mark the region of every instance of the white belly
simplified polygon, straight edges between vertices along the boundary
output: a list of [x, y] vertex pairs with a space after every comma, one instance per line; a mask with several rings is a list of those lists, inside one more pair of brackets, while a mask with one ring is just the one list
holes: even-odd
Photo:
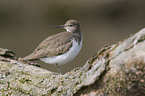
[[57, 56], [42, 58], [40, 58], [40, 60], [46, 63], [52, 64], [56, 64], [61, 65], [65, 64], [71, 61], [76, 57], [80, 50], [82, 46], [82, 40], [80, 44], [80, 46], [73, 38], [73, 44], [69, 51], [61, 55]]

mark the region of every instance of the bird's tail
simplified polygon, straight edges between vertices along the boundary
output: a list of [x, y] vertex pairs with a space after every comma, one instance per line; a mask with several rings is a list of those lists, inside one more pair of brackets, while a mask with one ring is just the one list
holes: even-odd
[[30, 65], [34, 65], [35, 66], [40, 67], [40, 65], [36, 63], [31, 62], [29, 62], [37, 59], [34, 59], [28, 58], [29, 55], [23, 58], [18, 58], [18, 61], [22, 63], [26, 63]]
[[31, 54], [25, 57], [17, 59], [20, 61], [29, 61], [38, 60], [38, 58], [35, 58], [33, 55], [35, 54]]

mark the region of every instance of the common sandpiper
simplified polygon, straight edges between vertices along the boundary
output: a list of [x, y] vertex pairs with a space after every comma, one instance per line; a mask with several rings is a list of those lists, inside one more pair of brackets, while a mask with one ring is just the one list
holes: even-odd
[[29, 55], [23, 58], [20, 59], [25, 61], [30, 60], [35, 60], [39, 59], [44, 62], [50, 64], [55, 64], [57, 67], [58, 72], [62, 73], [61, 72], [59, 66], [67, 63], [73, 60], [77, 55], [80, 51], [81, 50], [83, 37], [80, 29], [80, 25], [78, 21], [76, 20], [69, 20], [63, 25], [54, 26], [54, 28], [60, 27], [65, 29], [67, 31], [50, 36], [40, 43], [38, 47]]

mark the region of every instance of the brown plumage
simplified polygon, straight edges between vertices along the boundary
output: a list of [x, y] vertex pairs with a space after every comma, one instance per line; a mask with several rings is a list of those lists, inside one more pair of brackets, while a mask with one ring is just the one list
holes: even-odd
[[54, 26], [57, 27], [61, 27], [67, 30], [65, 31], [67, 32], [62, 32], [55, 35], [50, 36], [40, 43], [38, 47], [34, 50], [34, 52], [27, 56], [19, 59], [20, 61], [30, 60], [34, 60], [39, 59], [44, 62], [47, 63], [51, 64], [55, 64], [57, 67], [58, 72], [62, 73], [61, 72], [59, 68], [60, 65], [65, 64], [73, 60], [77, 55], [81, 49], [82, 45], [82, 41], [83, 37], [80, 30], [80, 26], [78, 21], [76, 20], [68, 20], [64, 25]]
[[68, 20], [65, 24], [65, 25], [54, 26], [57, 27], [61, 27], [67, 30], [66, 32], [62, 32], [55, 35], [53, 35], [47, 38], [39, 44], [39, 45], [34, 51], [34, 52], [29, 55], [25, 57], [20, 59], [21, 60], [34, 60], [47, 57], [51, 57], [60, 55], [67, 52], [72, 47], [72, 43], [73, 43], [72, 39], [76, 39], [74, 40], [76, 41], [80, 44], [82, 38], [82, 34], [81, 34], [79, 22], [76, 20]]
[[61, 32], [63, 33], [59, 33], [55, 35], [53, 35], [47, 38], [39, 44], [39, 45], [34, 51], [34, 52], [27, 56], [21, 59], [22, 60], [33, 60], [46, 57], [50, 57], [60, 55], [68, 51], [72, 45], [72, 43], [71, 39], [75, 38], [76, 41], [80, 41], [78, 40], [81, 39], [81, 36], [75, 33], [67, 32]]

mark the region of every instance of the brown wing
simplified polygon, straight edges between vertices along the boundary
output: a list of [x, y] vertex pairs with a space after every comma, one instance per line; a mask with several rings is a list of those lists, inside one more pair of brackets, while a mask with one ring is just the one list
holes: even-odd
[[[59, 55], [64, 53], [67, 52], [72, 45], [72, 41], [70, 40], [74, 37], [73, 33], [67, 32], [63, 32], [55, 35], [51, 35], [53, 36], [47, 38], [39, 44], [39, 45], [35, 50], [34, 52], [27, 56], [21, 59], [24, 60], [30, 60], [37, 59], [45, 57], [50, 57]], [[64, 45], [65, 43], [66, 45], [66, 46]]]

